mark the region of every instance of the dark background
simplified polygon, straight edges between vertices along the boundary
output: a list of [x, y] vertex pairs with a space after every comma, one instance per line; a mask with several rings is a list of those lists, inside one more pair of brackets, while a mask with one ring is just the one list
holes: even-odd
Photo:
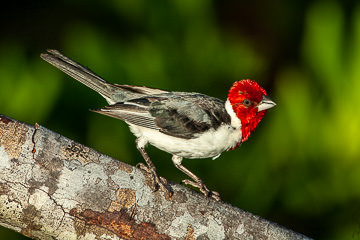
[[[234, 81], [246, 78], [256, 79], [278, 105], [270, 111], [252, 136], [235, 151], [225, 152], [219, 159], [186, 160], [182, 163], [200, 176], [209, 188], [219, 192], [224, 201], [316, 239], [360, 239], [360, 5], [358, 1], [316, 1], [286, 0], [223, 1], [195, 0], [153, 1], [138, 0], [124, 1], [9, 1], [0, 7], [0, 113], [30, 124], [36, 123], [127, 163], [134, 165], [142, 159], [135, 147], [134, 138], [124, 122], [87, 111], [107, 104], [100, 96], [40, 59], [39, 54], [49, 48], [55, 48], [88, 67], [109, 81], [124, 84], [143, 85], [171, 90], [200, 92], [225, 100], [229, 88]], [[179, 183], [185, 176], [173, 166], [170, 155], [149, 146], [148, 151], [158, 169], [159, 174]], [[0, 239], [25, 239], [18, 234], [0, 227]]]

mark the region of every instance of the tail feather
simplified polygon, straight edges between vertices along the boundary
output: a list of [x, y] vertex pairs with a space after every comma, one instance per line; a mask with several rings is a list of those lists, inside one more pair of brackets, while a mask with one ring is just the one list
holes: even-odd
[[107, 102], [111, 104], [118, 101], [114, 98], [119, 95], [119, 91], [123, 91], [114, 86], [106, 81], [102, 78], [87, 68], [67, 57], [63, 55], [57, 50], [47, 50], [48, 53], [44, 53], [40, 55], [42, 59], [46, 61], [65, 73], [87, 86], [97, 92], [105, 98]]
[[97, 92], [105, 98], [109, 104], [114, 104], [118, 102], [123, 102], [132, 99], [141, 97], [145, 95], [149, 95], [167, 93], [168, 91], [163, 90], [159, 89], [139, 86], [125, 85], [113, 84], [109, 83], [89, 69], [69, 58], [65, 56], [58, 51], [53, 49], [51, 49], [46, 51], [48, 52], [40, 55], [42, 59], [46, 61], [65, 73], [82, 83]]

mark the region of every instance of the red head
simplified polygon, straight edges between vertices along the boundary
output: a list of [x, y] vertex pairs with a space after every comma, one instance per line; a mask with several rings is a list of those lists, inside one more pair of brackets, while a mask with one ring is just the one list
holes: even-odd
[[248, 139], [252, 131], [256, 128], [258, 124], [265, 115], [268, 109], [276, 105], [271, 99], [267, 97], [266, 91], [254, 81], [248, 79], [235, 82], [229, 91], [228, 98], [233, 109], [237, 116], [240, 120], [242, 125], [241, 129], [242, 131], [242, 139], [240, 143]]

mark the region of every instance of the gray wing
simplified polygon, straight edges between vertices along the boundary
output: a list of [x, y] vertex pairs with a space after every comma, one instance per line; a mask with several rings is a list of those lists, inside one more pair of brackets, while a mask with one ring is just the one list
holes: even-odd
[[204, 95], [195, 93], [183, 93], [169, 92], [171, 93], [147, 96], [107, 106], [101, 109], [94, 109], [93, 111], [98, 112], [102, 114], [121, 119], [129, 123], [140, 126], [160, 131], [165, 134], [186, 139], [195, 138], [200, 134], [211, 129], [217, 129], [223, 123], [230, 123], [230, 117], [226, 111], [224, 105], [224, 101]]

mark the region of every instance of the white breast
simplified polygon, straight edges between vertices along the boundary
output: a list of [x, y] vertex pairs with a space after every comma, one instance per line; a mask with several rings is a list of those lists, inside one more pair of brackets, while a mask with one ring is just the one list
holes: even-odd
[[188, 139], [179, 138], [167, 135], [155, 130], [137, 126], [135, 125], [129, 124], [131, 130], [135, 136], [140, 137], [152, 145], [168, 153], [186, 158], [203, 158], [216, 157], [224, 151], [235, 146], [241, 139], [241, 130], [232, 127], [228, 125], [221, 126], [216, 130], [210, 130], [196, 138]]
[[167, 135], [162, 133], [157, 130], [146, 128], [131, 124], [129, 124], [131, 130], [136, 137], [140, 138], [154, 146], [166, 152], [185, 158], [207, 158], [211, 157], [215, 158], [225, 151], [235, 146], [239, 141], [240, 143], [242, 137], [241, 126], [241, 121], [237, 118], [228, 100], [224, 106], [231, 117], [231, 125], [223, 124], [215, 130], [209, 130], [196, 138], [188, 139], [179, 138]]

